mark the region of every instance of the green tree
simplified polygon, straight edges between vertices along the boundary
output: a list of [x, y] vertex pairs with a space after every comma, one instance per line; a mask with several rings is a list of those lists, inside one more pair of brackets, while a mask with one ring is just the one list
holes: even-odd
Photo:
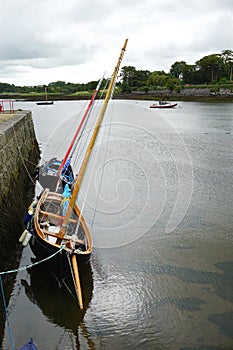
[[4, 83], [0, 83], [0, 93], [6, 93], [17, 92], [17, 89], [15, 85], [13, 84]]
[[136, 70], [133, 81], [133, 86], [139, 88], [143, 88], [147, 87], [147, 85], [148, 77], [150, 76], [150, 72], [147, 70]]
[[195, 65], [191, 65], [186, 64], [186, 65], [183, 69], [182, 75], [183, 74], [182, 80], [183, 78], [183, 83], [186, 84], [192, 84], [194, 80], [194, 76], [196, 71], [196, 67]]
[[167, 74], [163, 71], [155, 71], [151, 73], [148, 78], [148, 83], [147, 83], [150, 88], [155, 89], [159, 87], [166, 87], [168, 79], [169, 79], [169, 75]]
[[120, 76], [122, 80], [122, 92], [130, 92], [132, 87], [134, 86], [134, 81], [136, 72], [136, 68], [132, 66], [124, 66], [126, 67], [122, 67]]
[[223, 60], [226, 65], [229, 72], [229, 80], [232, 81], [233, 65], [233, 51], [231, 50], [223, 50], [221, 56]]
[[58, 81], [50, 83], [48, 85], [48, 91], [56, 93], [63, 93], [64, 89], [66, 85], [66, 82], [62, 81]]
[[205, 56], [198, 61], [196, 63], [197, 67], [200, 71], [204, 80], [202, 81], [205, 82], [210, 82], [213, 84], [215, 80], [217, 80], [225, 75], [223, 74], [224, 70], [224, 63], [223, 59], [220, 55], [216, 54], [210, 54], [212, 55]]
[[171, 67], [170, 72], [171, 76], [175, 78], [181, 78], [181, 77], [183, 78], [184, 71], [187, 65], [185, 61], [176, 61]]

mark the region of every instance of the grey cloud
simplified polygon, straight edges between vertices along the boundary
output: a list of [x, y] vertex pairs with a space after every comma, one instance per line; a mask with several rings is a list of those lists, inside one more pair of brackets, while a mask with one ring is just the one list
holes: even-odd
[[[155, 70], [160, 69], [167, 71], [172, 63], [181, 59], [191, 64], [194, 59], [199, 59], [213, 50], [233, 49], [232, 33], [233, 29], [233, 0], [210, 0], [206, 3], [201, 0], [112, 0], [106, 1], [82, 0], [42, 0], [38, 1], [26, 0], [19, 0], [3, 1], [1, 2], [0, 21], [0, 59], [1, 77], [10, 77], [15, 78], [20, 73], [24, 74], [30, 71], [30, 81], [33, 76], [33, 69], [45, 69], [72, 66], [80, 67], [87, 72], [91, 71], [90, 64], [102, 64], [101, 71], [109, 62], [125, 38], [130, 37], [124, 64], [133, 65], [139, 69]], [[49, 75], [49, 69], [45, 74]]]

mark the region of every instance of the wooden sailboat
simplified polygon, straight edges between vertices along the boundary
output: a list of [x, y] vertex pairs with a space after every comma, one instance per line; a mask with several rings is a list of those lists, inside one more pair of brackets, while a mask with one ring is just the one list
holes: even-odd
[[32, 203], [28, 215], [32, 217], [28, 220], [26, 233], [21, 239], [24, 245], [29, 241], [30, 246], [33, 252], [38, 259], [51, 258], [52, 269], [58, 270], [62, 273], [66, 273], [70, 271], [72, 275], [76, 292], [78, 298], [80, 309], [83, 309], [82, 293], [79, 276], [79, 267], [88, 262], [92, 251], [92, 239], [84, 218], [76, 203], [76, 201], [89, 159], [103, 119], [110, 98], [113, 92], [118, 71], [127, 45], [128, 39], [126, 39], [115, 68], [104, 100], [88, 146], [85, 153], [78, 175], [71, 189], [67, 183], [62, 194], [45, 189], [36, 203]]
[[47, 93], [47, 89], [45, 86], [45, 101], [40, 101], [35, 104], [40, 105], [52, 105], [53, 103], [53, 101], [49, 101], [48, 98]]

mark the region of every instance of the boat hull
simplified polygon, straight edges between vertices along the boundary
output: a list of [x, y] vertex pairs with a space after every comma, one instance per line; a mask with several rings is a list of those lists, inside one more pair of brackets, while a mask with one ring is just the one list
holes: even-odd
[[38, 102], [35, 104], [40, 105], [53, 105], [53, 101], [47, 101], [43, 102]]
[[63, 215], [64, 206], [67, 202], [63, 195], [55, 192], [50, 192], [47, 188], [41, 195], [38, 202], [36, 201], [32, 203], [29, 209], [24, 221], [27, 226], [27, 237], [22, 238], [22, 244], [26, 246], [26, 239], [30, 236], [29, 243], [30, 247], [38, 262], [45, 259], [50, 262], [50, 265], [54, 271], [57, 270], [61, 276], [67, 273], [71, 267], [80, 269], [89, 262], [92, 250], [92, 242], [89, 230], [83, 217], [77, 205], [75, 204], [69, 220], [64, 234], [60, 232], [64, 217]]
[[[55, 272], [64, 277], [70, 270], [69, 257], [69, 253], [65, 249], [58, 253], [60, 249], [48, 243], [44, 240], [39, 237], [36, 233], [33, 233], [32, 237], [29, 243], [31, 249], [38, 261], [49, 258], [53, 255], [57, 254], [49, 260], [50, 266]], [[91, 253], [89, 254], [76, 254], [78, 268], [81, 269], [90, 261]]]
[[178, 103], [168, 103], [164, 104], [153, 104], [149, 107], [152, 108], [159, 108], [161, 109], [172, 108], [178, 105], [176, 104]]
[[45, 316], [48, 319], [56, 325], [70, 331], [77, 336], [79, 330], [78, 328], [82, 321], [93, 295], [93, 275], [91, 265], [87, 264], [80, 274], [80, 279], [84, 293], [83, 294], [83, 310], [80, 310], [77, 306], [77, 301], [74, 297], [75, 293], [73, 286], [72, 278], [68, 278], [61, 282], [50, 270], [50, 268], [45, 262], [29, 270], [29, 280], [21, 279], [21, 284], [25, 289], [25, 293], [29, 300], [37, 305]]

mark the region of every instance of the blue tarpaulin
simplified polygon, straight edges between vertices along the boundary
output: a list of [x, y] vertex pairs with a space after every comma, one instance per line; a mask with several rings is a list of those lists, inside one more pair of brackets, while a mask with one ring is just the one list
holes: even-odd
[[22, 350], [38, 350], [38, 349], [34, 342], [32, 338], [31, 338], [29, 342], [19, 349]]
[[69, 184], [66, 184], [62, 195], [64, 199], [65, 198], [69, 198], [71, 195], [71, 190], [68, 185]]

